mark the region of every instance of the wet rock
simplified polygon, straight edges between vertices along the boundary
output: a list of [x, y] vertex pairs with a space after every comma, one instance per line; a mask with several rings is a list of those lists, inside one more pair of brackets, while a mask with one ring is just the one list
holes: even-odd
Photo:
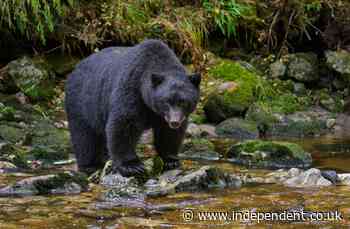
[[285, 77], [287, 70], [287, 66], [279, 60], [270, 65], [269, 74], [270, 78], [276, 79], [279, 78], [283, 79]]
[[179, 169], [166, 171], [158, 177], [153, 177], [143, 184], [134, 178], [127, 178], [123, 177], [119, 174], [111, 174], [102, 179], [104, 180], [100, 183], [109, 189], [103, 194], [102, 199], [106, 201], [117, 201], [126, 204], [142, 204], [146, 196], [154, 196], [152, 197], [162, 196], [178, 192], [189, 191], [193, 192], [205, 189], [216, 188], [236, 188], [240, 187], [242, 182], [238, 176], [226, 173], [215, 167], [211, 166], [204, 166], [195, 170], [181, 170]]
[[57, 174], [46, 175], [26, 178], [13, 184], [0, 189], [0, 196], [20, 196], [35, 195], [58, 194], [76, 194], [87, 190], [88, 184], [86, 177], [78, 173], [70, 172], [62, 172]]
[[326, 121], [326, 125], [328, 129], [330, 129], [334, 127], [336, 123], [336, 119], [330, 118], [332, 119], [327, 119]]
[[236, 188], [240, 187], [242, 183], [239, 177], [231, 174], [226, 173], [215, 167], [211, 166], [204, 166], [194, 171], [172, 170], [168, 171], [161, 175], [158, 180], [158, 186], [154, 185], [154, 186], [147, 189], [146, 192], [148, 196], [161, 196], [178, 192], [189, 191], [195, 191], [212, 188]]
[[262, 168], [291, 168], [295, 167], [300, 168], [305, 168], [310, 167], [312, 160], [311, 155], [303, 150], [299, 145], [293, 143], [283, 142], [269, 141], [251, 140], [233, 145], [227, 153], [227, 157], [229, 161], [234, 163], [241, 164], [251, 167]]
[[211, 161], [215, 160], [219, 160], [220, 156], [220, 154], [216, 152], [215, 153], [215, 148], [214, 144], [207, 140], [205, 139], [200, 138], [196, 139], [191, 139], [185, 142], [180, 153], [179, 153], [178, 157], [185, 159], [203, 160], [207, 160]]
[[304, 82], [308, 82], [315, 81], [319, 79], [318, 68], [318, 62], [316, 54], [310, 53], [297, 53], [295, 54], [290, 54], [287, 56], [288, 60], [288, 66], [287, 75], [289, 78], [293, 78], [299, 81]]
[[328, 180], [323, 177], [320, 170], [318, 169], [313, 168], [301, 173], [297, 177], [293, 177], [284, 181], [284, 185], [291, 187], [316, 187], [331, 186], [332, 182]]
[[339, 179], [337, 174], [336, 171], [331, 170], [327, 170], [325, 171], [321, 171], [321, 175], [328, 180], [332, 182], [332, 184], [336, 184], [337, 183]]
[[241, 119], [237, 118], [232, 118], [224, 121], [219, 124], [216, 128], [216, 132], [219, 136], [232, 138], [241, 140], [244, 139], [255, 139], [259, 137], [259, 133], [256, 122]]
[[350, 53], [345, 51], [325, 51], [326, 61], [329, 68], [339, 73], [343, 79], [348, 80], [350, 79]]
[[338, 174], [338, 177], [341, 184], [346, 185], [350, 185], [350, 173], [346, 173], [348, 174]]
[[18, 170], [17, 166], [16, 166], [13, 164], [9, 162], [5, 161], [0, 161], [0, 174], [2, 173], [13, 172], [17, 172]]

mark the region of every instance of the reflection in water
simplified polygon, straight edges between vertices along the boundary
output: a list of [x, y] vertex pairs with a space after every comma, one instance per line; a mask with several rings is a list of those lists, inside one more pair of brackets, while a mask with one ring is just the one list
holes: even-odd
[[[243, 227], [248, 226], [265, 228], [266, 224], [274, 228], [333, 228], [346, 227], [350, 225], [350, 186], [336, 186], [324, 188], [310, 189], [287, 188], [280, 185], [267, 184], [244, 187], [240, 189], [212, 190], [208, 192], [192, 193], [179, 193], [165, 197], [148, 200], [150, 204], [158, 205], [165, 204], [169, 207], [159, 211], [150, 212], [144, 209], [130, 208], [96, 208], [95, 203], [99, 201], [99, 196], [102, 190], [99, 186], [92, 186], [91, 191], [75, 196], [41, 196], [18, 198], [0, 198], [0, 228], [109, 228], [162, 227], [189, 228], [201, 228], [206, 225], [218, 226], [222, 228]], [[176, 208], [176, 203], [188, 203], [188, 205], [195, 214], [200, 211], [222, 211], [226, 212], [237, 211], [274, 212], [289, 211], [293, 209], [302, 209], [307, 212], [340, 210], [344, 218], [341, 222], [330, 221], [322, 222], [313, 221], [303, 222], [294, 222], [290, 224], [283, 222], [269, 222], [265, 221], [259, 224], [255, 221], [238, 222], [212, 221], [199, 221], [194, 214], [193, 222], [185, 222], [183, 218], [183, 209]], [[315, 139], [289, 140], [300, 144], [312, 154], [314, 159], [314, 167], [337, 170], [339, 172], [350, 172], [350, 139], [336, 139], [329, 137]], [[270, 172], [266, 170], [254, 170], [226, 163], [214, 163], [229, 172], [242, 173], [247, 172], [260, 174]], [[0, 186], [20, 178], [7, 175], [0, 175]], [[217, 149], [223, 152], [231, 144], [227, 143], [221, 145], [219, 141], [215, 141]]]

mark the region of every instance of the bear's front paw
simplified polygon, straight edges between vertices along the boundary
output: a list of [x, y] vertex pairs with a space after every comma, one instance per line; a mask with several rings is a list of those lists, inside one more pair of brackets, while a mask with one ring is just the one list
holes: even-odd
[[164, 160], [164, 164], [163, 168], [165, 171], [168, 170], [176, 169], [181, 167], [181, 164], [179, 160], [177, 159], [167, 159], [169, 160]]
[[131, 161], [125, 162], [118, 166], [114, 168], [113, 167], [113, 172], [119, 172], [122, 176], [126, 177], [137, 176], [142, 176], [145, 174], [145, 170], [144, 166], [142, 162], [138, 160], [135, 160]]

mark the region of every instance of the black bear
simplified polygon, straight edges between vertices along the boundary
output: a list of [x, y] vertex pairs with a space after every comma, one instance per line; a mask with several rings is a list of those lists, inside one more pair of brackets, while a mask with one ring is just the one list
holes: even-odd
[[144, 173], [144, 166], [135, 153], [135, 147], [140, 136], [145, 129], [153, 128], [154, 134], [154, 143], [156, 150], [164, 162], [164, 169], [177, 168], [180, 164], [177, 158], [177, 153], [182, 143], [187, 125], [187, 119], [189, 114], [194, 111], [199, 98], [199, 86], [201, 79], [200, 74], [187, 75], [184, 67], [177, 58], [173, 51], [165, 44], [158, 40], [148, 40], [130, 48], [111, 47], [91, 55], [78, 64], [67, 80], [65, 94], [65, 105], [73, 149], [76, 156], [79, 170], [89, 174], [102, 166], [106, 160], [106, 150], [113, 163], [113, 171], [118, 172], [124, 176], [132, 176]]

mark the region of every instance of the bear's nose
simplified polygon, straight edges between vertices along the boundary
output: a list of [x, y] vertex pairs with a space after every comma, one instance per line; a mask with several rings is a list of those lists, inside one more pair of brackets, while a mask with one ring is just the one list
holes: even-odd
[[181, 122], [177, 121], [171, 121], [170, 123], [169, 121], [169, 126], [174, 129], [176, 129], [180, 127], [181, 126]]

